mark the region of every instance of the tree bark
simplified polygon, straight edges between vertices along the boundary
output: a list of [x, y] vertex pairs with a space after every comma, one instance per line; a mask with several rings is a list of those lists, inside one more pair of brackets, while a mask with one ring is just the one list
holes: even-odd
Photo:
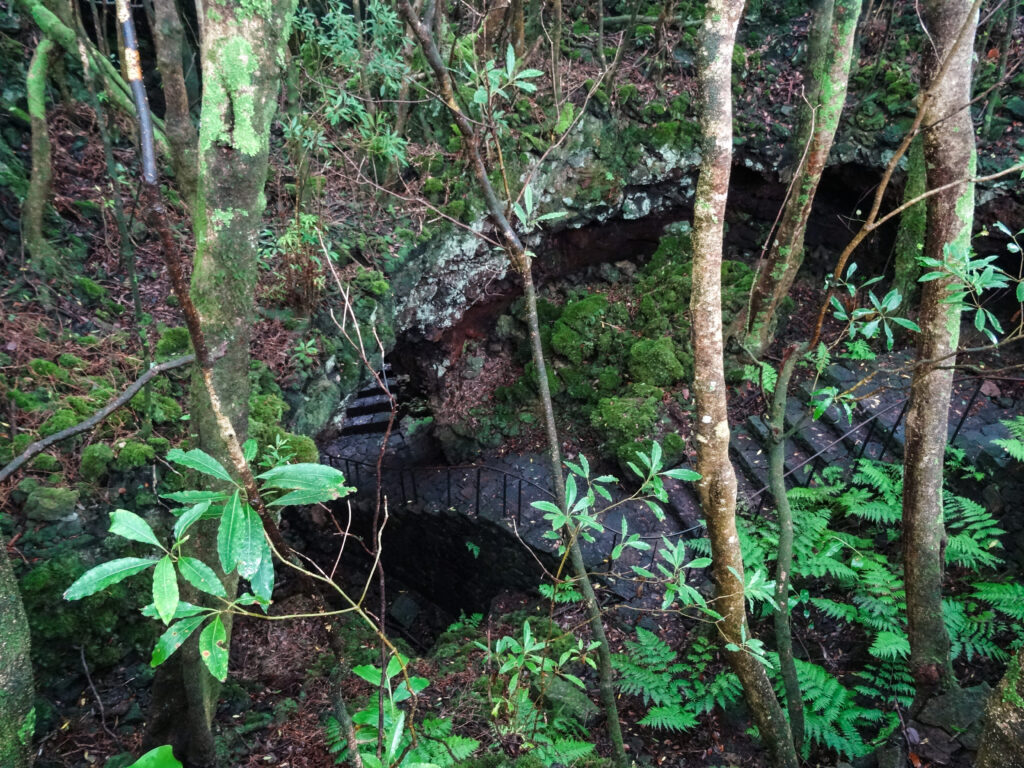
[[32, 170], [27, 193], [22, 206], [22, 227], [24, 234], [24, 243], [28, 250], [33, 271], [42, 276], [53, 277], [60, 271], [57, 252], [47, 240], [43, 232], [43, 220], [50, 201], [53, 171], [52, 167], [51, 148], [46, 119], [46, 87], [49, 58], [54, 48], [53, 42], [47, 37], [43, 37], [36, 46], [26, 77], [27, 103], [31, 126], [31, 152]]
[[[279, 0], [261, 7], [225, 6], [214, 0], [200, 3], [203, 98], [199, 137], [198, 186], [193, 213], [196, 252], [190, 292], [209, 348], [225, 346], [227, 352], [211, 366], [211, 379], [223, 412], [240, 443], [244, 442], [247, 430], [249, 386], [248, 370], [257, 258], [257, 237], [263, 211], [270, 124], [276, 108], [284, 50], [295, 5], [294, 0]], [[145, 737], [150, 744], [170, 743], [191, 765], [214, 765], [216, 753], [210, 728], [219, 686], [200, 661], [195, 637], [161, 667], [154, 683], [152, 712]], [[198, 446], [230, 467], [236, 463], [200, 372], [193, 376], [191, 414]], [[217, 564], [215, 527], [199, 526], [193, 538], [195, 555], [209, 564]], [[238, 576], [223, 581], [233, 594]]]
[[[544, 414], [550, 467], [558, 505], [564, 510], [566, 497], [559, 441], [541, 341], [535, 286], [533, 282], [531, 258], [505, 214], [505, 210], [491, 183], [481, 149], [479, 137], [472, 122], [458, 105], [449, 72], [442, 59], [430, 27], [431, 19], [421, 20], [414, 12], [409, 0], [400, 0], [399, 11], [416, 35], [437, 82], [441, 101], [447, 106], [465, 142], [473, 172], [484, 196], [490, 216], [503, 241], [512, 266], [521, 276], [527, 310], [532, 359], [537, 370], [540, 400]], [[572, 535], [567, 543], [574, 575], [581, 591], [593, 640], [597, 642], [599, 693], [615, 763], [620, 768], [630, 765], [625, 752], [614, 689], [610, 650], [599, 605], [584, 562], [577, 538]]]
[[711, 544], [716, 594], [714, 607], [722, 617], [717, 626], [724, 642], [737, 650], [726, 650], [728, 661], [742, 682], [745, 697], [776, 768], [796, 768], [797, 759], [789, 727], [763, 666], [745, 647], [751, 636], [746, 620], [742, 558], [736, 525], [736, 476], [728, 454], [730, 437], [724, 376], [721, 277], [724, 220], [732, 157], [731, 63], [737, 27], [742, 14], [743, 0], [711, 0], [708, 5], [700, 53], [699, 77], [703, 103], [702, 126], [703, 131], [702, 160], [694, 206], [692, 295], [690, 304], [694, 344], [694, 387], [697, 411], [697, 470], [701, 475], [698, 490]]
[[989, 700], [985, 715], [985, 723], [976, 760], [976, 768], [1024, 768], [1024, 650], [1011, 659], [1007, 672]]
[[0, 765], [11, 768], [29, 768], [33, 762], [32, 738], [34, 734], [35, 715], [29, 626], [15, 576], [5, 546], [0, 548]]
[[[903, 505], [903, 549], [911, 672], [917, 688], [912, 713], [918, 712], [930, 698], [957, 685], [950, 659], [950, 642], [943, 618], [942, 598], [945, 540], [942, 499], [943, 467], [950, 397], [961, 316], [960, 303], [947, 301], [955, 279], [948, 277], [923, 283], [918, 321], [921, 330], [906, 422]], [[928, 188], [933, 189], [974, 175], [976, 159], [972, 121], [967, 106], [971, 98], [971, 62], [978, 11], [964, 4], [932, 0], [923, 4], [923, 21], [934, 44], [926, 44], [924, 83], [930, 98], [924, 112], [924, 146]], [[974, 206], [974, 183], [966, 180], [928, 198], [925, 255], [955, 267], [969, 258]]]
[[820, 178], [825, 167], [845, 102], [854, 38], [862, 0], [826, 0], [817, 5], [809, 44], [808, 70], [805, 79], [809, 83], [795, 150], [798, 160], [792, 186], [766, 258], [760, 266], [752, 289], [743, 344], [754, 356], [760, 358], [771, 343], [779, 304], [788, 294], [802, 263], [804, 254], [804, 238]]
[[165, 126], [170, 149], [170, 158], [180, 193], [191, 210], [194, 204], [198, 186], [197, 143], [198, 139], [197, 132], [191, 118], [187, 87], [185, 83], [182, 61], [184, 42], [184, 32], [182, 22], [175, 0], [154, 0], [155, 25], [153, 32], [157, 64], [161, 77], [166, 106], [165, 117]]
[[[918, 260], [922, 253], [926, 230], [927, 205], [922, 201], [905, 210], [901, 215], [894, 248], [893, 266], [894, 274], [893, 286], [901, 295], [901, 312], [905, 313], [915, 302], [919, 288], [917, 281], [922, 271]], [[923, 141], [921, 137], [916, 137], [910, 147], [907, 156], [907, 176], [903, 194], [903, 202], [909, 202], [923, 195], [927, 188]]]

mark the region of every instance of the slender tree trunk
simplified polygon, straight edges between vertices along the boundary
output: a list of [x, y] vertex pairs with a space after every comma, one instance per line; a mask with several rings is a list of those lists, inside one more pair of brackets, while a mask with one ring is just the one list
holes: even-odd
[[802, 263], [804, 254], [804, 238], [818, 185], [827, 161], [845, 102], [854, 38], [861, 5], [860, 0], [826, 0], [817, 6], [812, 32], [824, 36], [824, 42], [812, 39], [809, 43], [808, 80], [811, 85], [797, 137], [799, 142], [796, 151], [798, 159], [794, 182], [780, 218], [779, 228], [773, 238], [766, 258], [760, 266], [752, 289], [743, 344], [757, 357], [761, 357], [772, 341], [779, 303], [787, 296]]
[[990, 95], [984, 114], [982, 131], [981, 135], [985, 138], [989, 138], [992, 118], [996, 109], [1002, 105], [1001, 93], [1007, 73], [1009, 53], [1016, 25], [1019, 4], [1019, 0], [1009, 0], [1008, 7], [1005, 12], [1006, 22], [1003, 38], [1000, 47], [999, 65], [997, 71], [995, 88]]
[[[919, 288], [918, 279], [921, 273], [919, 261], [925, 239], [927, 211], [926, 203], [922, 200], [904, 211], [901, 215], [893, 252], [894, 287], [901, 295], [901, 313], [915, 304]], [[927, 189], [923, 140], [919, 135], [911, 144], [907, 157], [907, 177], [903, 194], [903, 203], [913, 200], [924, 194]]]
[[[943, 618], [942, 598], [945, 540], [942, 499], [944, 453], [955, 357], [951, 357], [958, 345], [961, 309], [959, 303], [947, 301], [954, 278], [949, 277], [923, 283], [918, 322], [921, 328], [906, 424], [903, 505], [903, 549], [911, 672], [917, 689], [912, 712], [917, 712], [932, 697], [957, 685], [950, 659], [950, 642]], [[925, 86], [932, 97], [926, 105], [924, 147], [929, 189], [974, 176], [976, 159], [972, 121], [967, 105], [971, 98], [971, 61], [978, 12], [965, 4], [931, 0], [923, 4], [923, 20], [935, 47], [926, 44]], [[974, 206], [974, 182], [963, 182], [928, 198], [925, 255], [955, 267], [969, 258]]]
[[35, 715], [29, 627], [16, 579], [5, 547], [0, 540], [0, 765], [11, 768], [29, 768], [33, 762], [32, 738], [34, 734]]
[[1020, 651], [1010, 661], [1007, 671], [999, 685], [990, 697], [985, 715], [985, 723], [976, 760], [976, 768], [1024, 768], [1024, 651]]
[[702, 475], [698, 490], [711, 544], [716, 596], [714, 607], [723, 616], [717, 627], [725, 643], [735, 650], [726, 650], [728, 661], [742, 682], [746, 699], [776, 768], [796, 768], [797, 759], [789, 727], [763, 666], [745, 647], [751, 636], [745, 613], [743, 565], [736, 524], [736, 476], [728, 454], [730, 437], [724, 376], [721, 277], [724, 220], [732, 157], [731, 64], [736, 32], [743, 8], [743, 0], [711, 0], [708, 5], [701, 49], [699, 76], [703, 100], [702, 126], [703, 130], [702, 161], [694, 205], [693, 252], [693, 282], [690, 306], [693, 326], [694, 378], [697, 412], [697, 471]]
[[[223, 413], [241, 442], [247, 433], [249, 348], [254, 304], [258, 233], [263, 209], [271, 121], [276, 108], [284, 50], [294, 9], [294, 0], [283, 0], [248, 10], [208, 0], [200, 5], [203, 100], [199, 134], [198, 185], [193, 213], [196, 250], [191, 291], [209, 349], [226, 344], [226, 353], [212, 364], [212, 380]], [[152, 713], [146, 737], [150, 744], [171, 743], [188, 762], [199, 766], [214, 765], [215, 753], [210, 726], [220, 686], [199, 660], [196, 642], [189, 642], [161, 667], [154, 684]], [[193, 377], [191, 415], [199, 447], [231, 467], [235, 463], [199, 372]], [[217, 564], [215, 528], [199, 528], [194, 538], [195, 554], [210, 564]], [[233, 593], [237, 579], [224, 585]]]
[[791, 435], [784, 426], [789, 387], [796, 364], [802, 357], [806, 349], [802, 344], [786, 350], [779, 370], [769, 412], [768, 424], [770, 433], [768, 450], [770, 491], [774, 500], [779, 529], [779, 537], [776, 563], [775, 608], [773, 616], [774, 632], [786, 697], [786, 702], [794, 748], [799, 752], [803, 742], [804, 728], [803, 701], [794, 659], [789, 606], [789, 596], [793, 556], [794, 534], [792, 511], [786, 491], [785, 476], [785, 454], [786, 442]]
[[[465, 142], [473, 172], [484, 196], [490, 216], [504, 243], [512, 266], [522, 277], [526, 302], [532, 358], [537, 371], [540, 400], [544, 414], [550, 465], [558, 506], [564, 509], [566, 497], [559, 442], [541, 340], [535, 287], [533, 282], [531, 258], [505, 215], [504, 208], [491, 183], [481, 149], [479, 137], [473, 123], [458, 106], [448, 71], [438, 49], [430, 26], [431, 19], [422, 20], [416, 16], [408, 0], [400, 0], [398, 9], [419, 40], [427, 61], [434, 73], [441, 99], [448, 108]], [[567, 544], [576, 582], [580, 588], [588, 617], [588, 625], [598, 648], [599, 692], [615, 763], [620, 768], [628, 766], [614, 692], [611, 654], [600, 609], [576, 537], [569, 537]]]
[[561, 80], [561, 44], [563, 24], [563, 15], [562, 0], [552, 0], [553, 17], [551, 49], [551, 73], [553, 92], [553, 102], [557, 114], [561, 108], [562, 95]]
[[197, 143], [198, 139], [197, 132], [191, 118], [188, 95], [183, 69], [184, 29], [175, 0], [154, 0], [155, 25], [153, 31], [157, 65], [160, 73], [166, 105], [165, 125], [170, 151], [170, 158], [180, 194], [191, 210], [194, 204], [198, 184]]
[[43, 219], [49, 204], [53, 175], [50, 143], [46, 118], [46, 89], [49, 58], [54, 49], [54, 43], [47, 37], [43, 37], [37, 45], [28, 70], [26, 84], [28, 108], [31, 124], [31, 150], [32, 170], [28, 189], [22, 208], [22, 224], [24, 242], [29, 252], [32, 268], [36, 274], [52, 277], [59, 273], [59, 263], [56, 249], [47, 241], [43, 232]]

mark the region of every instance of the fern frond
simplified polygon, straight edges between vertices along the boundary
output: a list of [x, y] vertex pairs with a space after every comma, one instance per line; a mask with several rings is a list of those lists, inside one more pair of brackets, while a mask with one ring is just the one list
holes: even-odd
[[1002, 564], [1002, 559], [991, 550], [1002, 547], [1000, 539], [1006, 533], [998, 525], [994, 517], [983, 505], [966, 498], [947, 493], [944, 496], [944, 511], [948, 536], [946, 555], [946, 563], [954, 563], [963, 567], [976, 570], [983, 567], [996, 567]]
[[1017, 582], [998, 583], [994, 582], [976, 582], [971, 597], [988, 602], [997, 611], [1016, 621], [1024, 621], [1024, 584]]
[[672, 731], [682, 732], [697, 726], [697, 719], [695, 714], [679, 706], [674, 707], [658, 706], [653, 708], [637, 723], [649, 727]]
[[886, 631], [882, 631], [877, 634], [869, 649], [869, 653], [876, 658], [892, 661], [899, 659], [906, 659], [910, 653], [910, 646], [909, 641], [905, 633]]

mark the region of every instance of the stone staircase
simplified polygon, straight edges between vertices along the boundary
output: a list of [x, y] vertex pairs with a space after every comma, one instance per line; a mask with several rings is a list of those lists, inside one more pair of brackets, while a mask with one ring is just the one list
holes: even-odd
[[[534, 588], [546, 569], [552, 573], [564, 566], [557, 554], [557, 542], [545, 536], [551, 528], [532, 502], [554, 498], [546, 456], [539, 454], [508, 455], [465, 466], [435, 466], [433, 445], [400, 427], [396, 417], [380, 478], [390, 517], [387, 536], [414, 559], [426, 558], [431, 567], [417, 569], [418, 579], [437, 579], [428, 589], [457, 589], [465, 573], [483, 573], [479, 578], [493, 580], [492, 588]], [[867, 363], [846, 363], [830, 366], [817, 385], [850, 389], [860, 398], [850, 422], [834, 407], [814, 422], [807, 416], [811, 385], [796, 385], [786, 412], [787, 427], [800, 424], [786, 446], [787, 484], [807, 485], [824, 466], [853, 465], [853, 460], [862, 457], [897, 462], [902, 456], [909, 377], [902, 372], [907, 356], [898, 354]], [[591, 542], [581, 542], [585, 561], [590, 571], [605, 575], [603, 581], [615, 601], [637, 602], [637, 584], [621, 577], [632, 575], [632, 565], [652, 569], [653, 554], [663, 538], [671, 541], [703, 535], [702, 517], [693, 487], [668, 480], [669, 501], [660, 521], [643, 501], [628, 500], [634, 488], [621, 484], [612, 488], [613, 506]], [[342, 470], [358, 490], [351, 501], [356, 509], [368, 513], [376, 504], [376, 462], [390, 415], [390, 400], [375, 388], [359, 393], [348, 408], [341, 439], [326, 447], [325, 460]], [[981, 382], [972, 379], [958, 382], [950, 409], [950, 438], [966, 452], [967, 461], [994, 468], [1004, 462], [1003, 451], [990, 445], [991, 438], [1008, 434], [998, 421], [1009, 415], [980, 393]], [[740, 486], [741, 513], [756, 515], [771, 505], [767, 475], [767, 427], [761, 416], [753, 416], [734, 428], [731, 451]], [[623, 518], [630, 534], [637, 533], [653, 548], [648, 553], [630, 549], [612, 566], [608, 556], [620, 541]], [[501, 570], [480, 568], [480, 563], [501, 563]]]

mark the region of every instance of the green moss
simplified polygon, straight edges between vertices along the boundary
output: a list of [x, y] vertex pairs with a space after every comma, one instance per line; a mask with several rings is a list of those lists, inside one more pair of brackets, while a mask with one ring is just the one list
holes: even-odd
[[154, 437], [146, 438], [146, 444], [153, 448], [158, 457], [165, 455], [171, 446], [170, 440], [163, 437]]
[[67, 676], [81, 674], [81, 662], [77, 653], [68, 654], [68, 648], [82, 647], [87, 661], [94, 674], [121, 662], [135, 650], [151, 646], [155, 636], [150, 622], [135, 612], [125, 612], [125, 606], [141, 604], [152, 600], [145, 593], [145, 582], [141, 579], [133, 579], [114, 585], [87, 599], [68, 603], [62, 599], [62, 592], [87, 569], [78, 554], [64, 551], [51, 556], [21, 577], [20, 587], [32, 634], [32, 653], [35, 669], [44, 684], [52, 684]]
[[55, 457], [47, 453], [43, 453], [36, 456], [31, 463], [31, 469], [46, 472], [54, 472], [61, 469], [61, 465]]
[[191, 350], [191, 340], [186, 328], [180, 327], [167, 328], [162, 331], [155, 347], [155, 354], [158, 359], [165, 359], [185, 354]]
[[67, 381], [69, 377], [67, 372], [63, 370], [54, 362], [47, 360], [36, 358], [29, 361], [28, 366], [31, 371], [37, 376], [43, 378], [55, 378], [63, 381]]
[[114, 458], [114, 453], [111, 447], [104, 443], [96, 443], [86, 447], [82, 452], [79, 468], [79, 475], [83, 481], [95, 484], [105, 478], [108, 473], [110, 465]]
[[633, 381], [658, 386], [671, 386], [685, 376], [686, 372], [675, 354], [673, 340], [662, 336], [656, 339], [641, 339], [631, 346], [629, 356], [629, 371]]
[[73, 409], [62, 408], [56, 412], [40, 425], [39, 429], [39, 433], [42, 437], [53, 435], [77, 424], [81, 421], [81, 417]]
[[64, 404], [68, 406], [72, 409], [80, 416], [84, 418], [92, 415], [97, 410], [97, 406], [88, 398], [77, 396], [71, 396], [64, 399]]
[[85, 361], [75, 355], [67, 353], [62, 353], [57, 360], [57, 364], [61, 367], [68, 370], [83, 369], [86, 367]]
[[257, 422], [263, 425], [274, 425], [279, 423], [288, 407], [282, 398], [274, 394], [258, 394], [250, 397], [249, 408], [249, 415], [250, 421]]
[[434, 203], [438, 203], [442, 198], [445, 188], [445, 183], [441, 178], [431, 177], [424, 181], [422, 190], [424, 195]]
[[156, 453], [153, 447], [144, 443], [136, 441], [126, 441], [120, 448], [113, 467], [121, 472], [145, 466], [154, 460]]
[[90, 278], [82, 276], [74, 277], [73, 284], [74, 293], [88, 304], [95, 304], [104, 299], [107, 295], [107, 290]]

